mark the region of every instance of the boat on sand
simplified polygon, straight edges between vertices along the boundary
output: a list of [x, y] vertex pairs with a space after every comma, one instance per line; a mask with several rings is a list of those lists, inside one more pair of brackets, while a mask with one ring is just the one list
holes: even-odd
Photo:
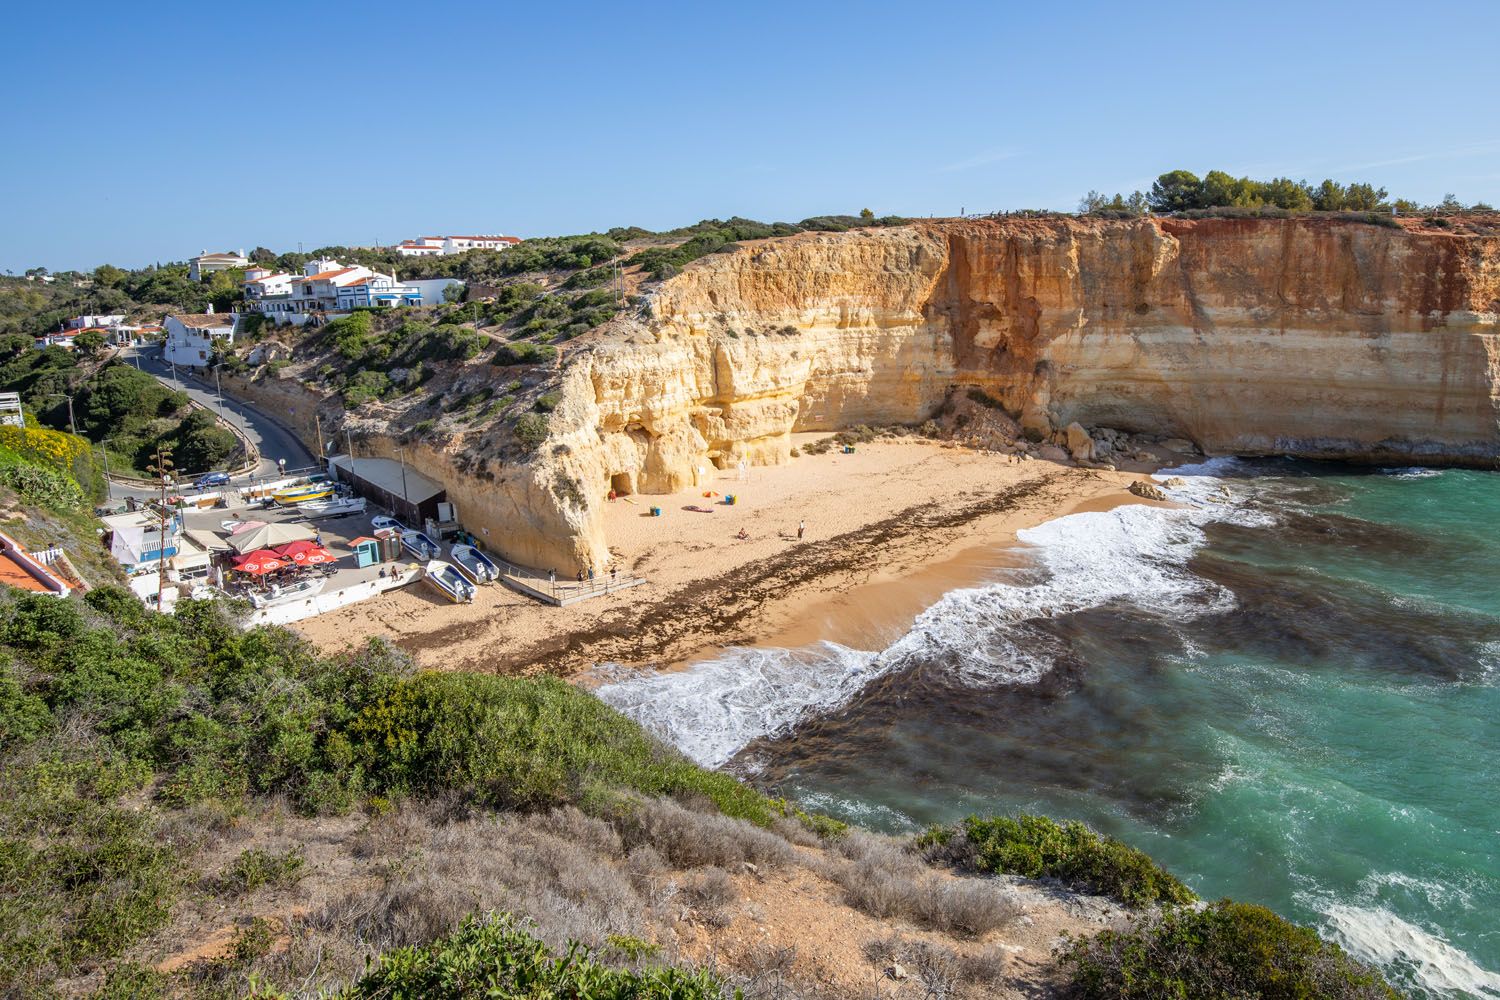
[[462, 575], [475, 584], [481, 585], [498, 581], [500, 574], [498, 566], [477, 547], [464, 544], [454, 544], [450, 550], [452, 562]]
[[475, 586], [461, 574], [453, 564], [439, 560], [430, 560], [425, 567], [425, 577], [437, 590], [454, 603], [467, 603], [473, 601], [475, 594]]

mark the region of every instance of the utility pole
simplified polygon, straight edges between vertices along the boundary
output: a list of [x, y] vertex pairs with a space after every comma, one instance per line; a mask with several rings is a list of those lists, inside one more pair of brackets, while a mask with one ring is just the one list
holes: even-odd
[[214, 366], [216, 391], [218, 399], [219, 420], [224, 421], [224, 404], [220, 380], [220, 371], [221, 363]]
[[404, 449], [398, 448], [396, 450], [401, 463], [402, 483], [402, 488], [403, 492], [402, 497], [403, 502], [409, 504], [410, 502], [407, 488], [406, 473], [406, 468], [404, 460]]
[[170, 470], [174, 467], [170, 457], [170, 449], [158, 445], [154, 464], [148, 466], [147, 471], [160, 478], [160, 504], [158, 512], [158, 526], [159, 530], [158, 543], [158, 596], [157, 609], [159, 613], [163, 610], [164, 594], [167, 526], [171, 516], [167, 503], [167, 490], [171, 480]]
[[324, 443], [321, 434], [321, 426], [320, 415], [314, 409], [315, 429], [317, 437], [318, 453], [318, 461], [321, 466], [324, 456]]

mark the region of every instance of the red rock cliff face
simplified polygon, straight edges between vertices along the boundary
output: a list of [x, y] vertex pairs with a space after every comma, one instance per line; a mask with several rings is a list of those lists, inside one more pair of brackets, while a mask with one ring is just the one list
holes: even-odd
[[1057, 427], [1072, 421], [1190, 437], [1211, 453], [1279, 453], [1364, 460], [1492, 464], [1500, 453], [1500, 239], [1411, 233], [1400, 229], [1327, 220], [1217, 220], [1096, 223], [1067, 220], [950, 223], [926, 227], [946, 240], [947, 267], [928, 308], [932, 321], [946, 324], [952, 338], [955, 380], [985, 383], [1037, 427]]

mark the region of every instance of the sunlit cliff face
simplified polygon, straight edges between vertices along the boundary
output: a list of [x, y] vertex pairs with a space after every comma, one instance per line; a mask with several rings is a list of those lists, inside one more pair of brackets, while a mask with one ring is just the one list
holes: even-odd
[[1410, 232], [1371, 224], [1312, 219], [1079, 221], [1004, 219], [948, 222], [764, 241], [702, 260], [658, 288], [646, 317], [625, 322], [594, 344], [569, 352], [550, 438], [532, 462], [473, 492], [466, 517], [489, 505], [516, 559], [562, 567], [605, 561], [607, 549], [596, 507], [609, 488], [650, 493], [691, 488], [706, 468], [786, 461], [793, 431], [922, 421], [941, 405], [952, 385], [979, 384], [1000, 399], [1036, 434], [1050, 435], [1071, 422], [1189, 438], [1211, 453], [1281, 453], [1371, 461], [1494, 464], [1500, 453], [1500, 239]]

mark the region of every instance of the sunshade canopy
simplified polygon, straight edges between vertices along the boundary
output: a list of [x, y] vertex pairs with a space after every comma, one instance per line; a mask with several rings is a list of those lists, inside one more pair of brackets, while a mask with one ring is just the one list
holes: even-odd
[[288, 566], [288, 562], [280, 558], [276, 553], [266, 549], [262, 549], [241, 556], [235, 562], [234, 568], [238, 571], [255, 575], [259, 575]]
[[289, 559], [300, 565], [316, 565], [335, 561], [335, 557], [325, 548], [313, 542], [305, 540], [298, 540], [279, 547], [275, 550], [276, 554], [285, 559]]
[[314, 539], [315, 532], [301, 525], [272, 523], [231, 535], [230, 543], [237, 552], [244, 553], [264, 548], [273, 548], [297, 541]]

